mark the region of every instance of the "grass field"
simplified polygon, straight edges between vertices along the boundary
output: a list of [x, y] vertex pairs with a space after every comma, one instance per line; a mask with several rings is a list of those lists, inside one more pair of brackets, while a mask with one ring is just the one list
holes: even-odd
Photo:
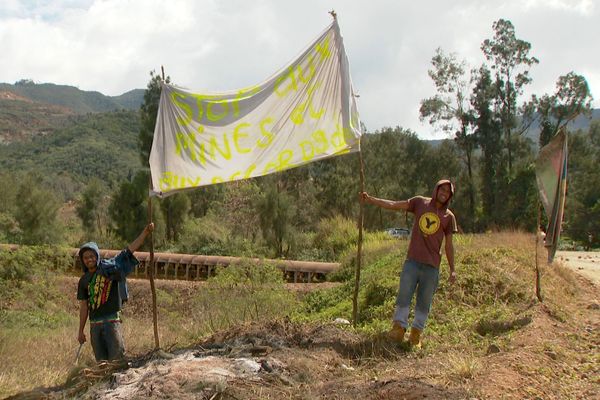
[[[457, 281], [453, 286], [447, 283], [447, 264], [442, 262], [440, 284], [424, 336], [424, 350], [403, 354], [405, 367], [397, 367], [388, 358], [363, 360], [360, 375], [377, 374], [383, 363], [387, 374], [408, 374], [446, 388], [457, 388], [482, 398], [581, 398], [598, 383], [599, 310], [593, 309], [599, 300], [597, 288], [558, 263], [546, 267], [540, 248], [543, 304], [538, 303], [534, 292], [535, 242], [533, 235], [517, 232], [503, 232], [478, 235], [455, 236]], [[250, 321], [269, 321], [285, 318], [300, 324], [330, 323], [336, 317], [351, 318], [354, 255], [351, 251], [342, 260], [344, 267], [332, 277], [340, 282], [306, 292], [289, 290], [276, 271], [255, 272], [250, 267], [229, 271], [208, 282], [158, 281], [157, 286], [161, 348], [168, 349], [191, 346], [215, 332], [242, 326]], [[3, 294], [0, 304], [0, 398], [37, 387], [63, 384], [75, 364], [78, 308], [75, 298], [77, 278], [48, 272], [49, 267], [36, 269], [15, 284], [5, 277], [0, 283]], [[350, 331], [374, 343], [388, 329], [398, 283], [398, 274], [405, 256], [407, 241], [377, 238], [366, 241], [359, 302], [360, 325]], [[131, 280], [131, 300], [124, 309], [124, 331], [128, 356], [141, 355], [154, 347], [149, 286], [146, 280]], [[85, 345], [80, 364], [94, 365], [90, 345]], [[421, 369], [406, 371], [407, 366], [416, 364]]]

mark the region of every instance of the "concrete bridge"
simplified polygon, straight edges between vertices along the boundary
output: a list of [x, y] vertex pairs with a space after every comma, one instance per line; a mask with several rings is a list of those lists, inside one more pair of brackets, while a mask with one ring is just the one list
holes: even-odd
[[[158, 279], [170, 279], [203, 280], [213, 275], [216, 268], [227, 266], [242, 262], [250, 262], [258, 266], [267, 264], [274, 265], [281, 270], [286, 281], [297, 283], [307, 282], [305, 283], [324, 281], [326, 275], [339, 269], [340, 263], [266, 259], [200, 255], [154, 252], [154, 277]], [[132, 274], [135, 277], [145, 277], [148, 273], [150, 253], [137, 251], [134, 256], [141, 262]], [[79, 249], [72, 247], [71, 251], [74, 261], [74, 268], [81, 270], [80, 260], [78, 256]], [[100, 249], [101, 258], [111, 258], [117, 255], [121, 250], [104, 250]]]

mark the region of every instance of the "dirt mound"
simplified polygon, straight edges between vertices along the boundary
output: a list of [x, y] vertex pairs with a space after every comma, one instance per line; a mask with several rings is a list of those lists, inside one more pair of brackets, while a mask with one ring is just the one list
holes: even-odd
[[416, 378], [378, 377], [360, 372], [363, 365], [369, 368], [369, 361], [365, 361], [365, 348], [369, 353], [384, 352], [377, 346], [386, 345], [388, 356], [398, 358], [403, 349], [390, 350], [395, 346], [382, 340], [370, 341], [342, 327], [334, 325], [306, 325], [283, 321], [273, 321], [269, 323], [244, 325], [216, 334], [194, 347], [169, 353], [163, 351], [153, 352], [120, 364], [103, 363], [96, 367], [76, 370], [63, 387], [18, 394], [14, 399], [57, 398], [123, 399], [140, 398], [214, 399], [297, 398], [366, 399], [396, 398], [415, 399], [447, 399], [464, 397], [463, 391], [452, 391]]

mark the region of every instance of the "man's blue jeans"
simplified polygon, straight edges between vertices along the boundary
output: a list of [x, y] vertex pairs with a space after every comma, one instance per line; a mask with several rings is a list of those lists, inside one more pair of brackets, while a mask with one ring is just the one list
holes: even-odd
[[96, 361], [111, 360], [115, 360], [123, 358], [124, 354], [124, 343], [121, 331], [121, 322], [105, 321], [91, 323], [90, 332], [90, 338], [96, 360]]
[[396, 307], [393, 320], [401, 325], [405, 330], [408, 326], [408, 319], [411, 301], [416, 290], [417, 294], [414, 319], [412, 325], [415, 329], [423, 330], [430, 310], [434, 294], [437, 288], [439, 280], [439, 269], [432, 266], [407, 259], [404, 264], [400, 279], [399, 289], [396, 301]]

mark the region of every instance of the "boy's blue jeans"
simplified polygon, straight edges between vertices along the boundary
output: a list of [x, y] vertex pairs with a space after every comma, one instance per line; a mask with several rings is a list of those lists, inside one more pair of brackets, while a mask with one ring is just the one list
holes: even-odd
[[439, 269], [432, 266], [407, 259], [404, 264], [400, 279], [399, 289], [396, 301], [396, 307], [393, 320], [401, 325], [405, 330], [408, 326], [408, 319], [411, 301], [416, 290], [417, 293], [414, 319], [412, 325], [415, 329], [423, 330], [431, 307], [433, 296], [437, 288], [439, 280]]
[[123, 358], [124, 354], [124, 343], [121, 331], [121, 322], [104, 321], [91, 323], [90, 332], [90, 340], [93, 348], [96, 361], [111, 360], [115, 360]]

